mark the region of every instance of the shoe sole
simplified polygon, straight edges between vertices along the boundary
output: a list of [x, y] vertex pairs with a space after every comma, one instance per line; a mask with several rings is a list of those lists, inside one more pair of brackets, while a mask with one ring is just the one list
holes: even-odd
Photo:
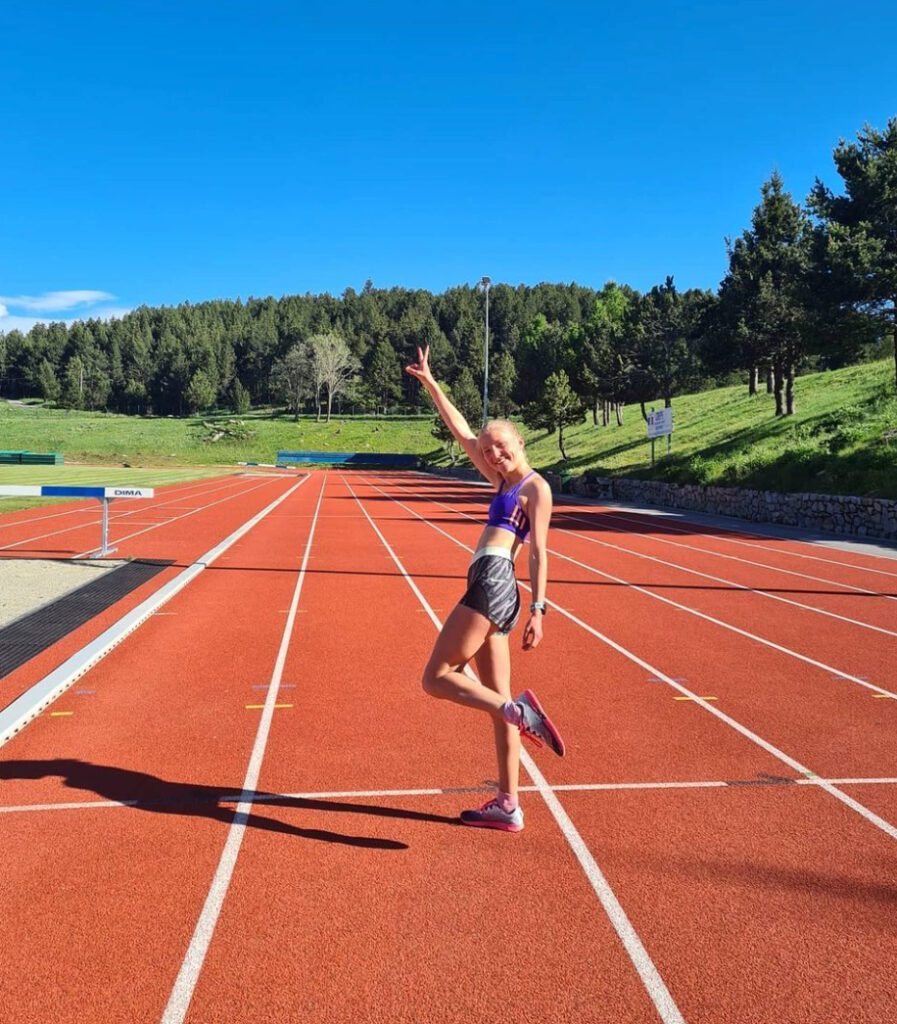
[[494, 821], [472, 821], [466, 820], [462, 817], [460, 820], [462, 824], [468, 827], [483, 828], [488, 828], [513, 833], [517, 833], [523, 830], [524, 826], [511, 823], [506, 823]]
[[[541, 717], [546, 728], [552, 739], [552, 748], [558, 757], [563, 757], [566, 751], [565, 744], [557, 729], [542, 707], [535, 695], [531, 690], [525, 690], [523, 696], [532, 707]], [[524, 734], [527, 739], [529, 739], [538, 746], [543, 746], [544, 744], [530, 736]]]

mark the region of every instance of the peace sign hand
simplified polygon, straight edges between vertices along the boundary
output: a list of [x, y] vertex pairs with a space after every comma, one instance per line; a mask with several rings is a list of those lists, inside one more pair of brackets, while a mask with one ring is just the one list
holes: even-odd
[[417, 349], [418, 361], [405, 367], [405, 371], [410, 375], [425, 384], [434, 380], [429, 367], [429, 347], [428, 345], [422, 350], [419, 346]]

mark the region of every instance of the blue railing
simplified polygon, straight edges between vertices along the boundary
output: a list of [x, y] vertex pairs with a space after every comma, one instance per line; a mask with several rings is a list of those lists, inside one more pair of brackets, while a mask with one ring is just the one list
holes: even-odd
[[416, 468], [420, 462], [417, 455], [386, 453], [298, 451], [277, 451], [277, 464], [289, 463], [330, 464], [376, 466], [387, 466], [397, 468]]

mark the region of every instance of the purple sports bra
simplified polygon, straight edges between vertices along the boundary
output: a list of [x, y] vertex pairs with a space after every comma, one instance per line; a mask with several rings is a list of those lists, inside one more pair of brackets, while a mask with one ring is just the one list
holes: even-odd
[[490, 503], [487, 525], [505, 529], [513, 533], [521, 541], [525, 541], [530, 531], [529, 517], [517, 501], [519, 491], [524, 482], [534, 475], [536, 471], [531, 471], [528, 475], [506, 491], [504, 480]]

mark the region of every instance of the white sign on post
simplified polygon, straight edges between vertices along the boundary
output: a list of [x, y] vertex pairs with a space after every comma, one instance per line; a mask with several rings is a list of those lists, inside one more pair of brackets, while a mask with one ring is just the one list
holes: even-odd
[[673, 430], [673, 412], [672, 408], [662, 408], [648, 413], [647, 420], [647, 435], [649, 439], [672, 434]]

